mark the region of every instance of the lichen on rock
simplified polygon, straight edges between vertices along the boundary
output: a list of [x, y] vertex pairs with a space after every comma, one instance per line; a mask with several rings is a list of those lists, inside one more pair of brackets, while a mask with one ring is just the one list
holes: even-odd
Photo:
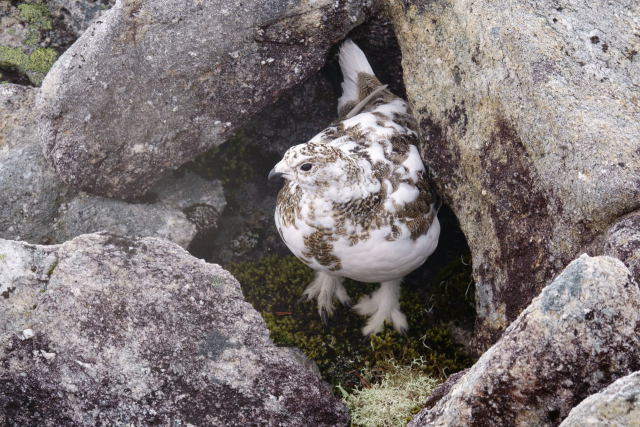
[[50, 48], [37, 48], [32, 52], [28, 54], [18, 48], [12, 47], [0, 46], [0, 69], [14, 69], [19, 72], [26, 74], [34, 85], [40, 85], [46, 74], [58, 57], [58, 53], [54, 50]]
[[504, 330], [556, 274], [622, 216], [640, 208], [640, 127], [637, 89], [640, 82], [640, 63], [629, 53], [640, 51], [638, 4], [563, 4], [550, 0], [527, 3], [505, 1], [473, 3], [438, 0], [428, 1], [384, 1], [392, 19], [402, 52], [402, 61], [408, 98], [420, 127], [422, 153], [440, 195], [455, 213], [471, 247], [477, 292], [478, 326], [475, 339], [479, 351], [496, 341]]
[[26, 76], [31, 84], [39, 86], [60, 53], [42, 41], [44, 33], [52, 30], [53, 26], [49, 9], [44, 2], [21, 2], [15, 8], [10, 5], [1, 5], [0, 14], [6, 14], [5, 18], [0, 22], [0, 32], [9, 34], [0, 36], [0, 71]]
[[635, 372], [617, 380], [603, 390], [590, 396], [573, 408], [567, 417], [559, 426], [564, 427], [613, 426], [632, 426], [640, 424], [640, 372]]
[[618, 378], [640, 369], [640, 289], [626, 267], [618, 259], [583, 255], [567, 266], [565, 270], [544, 289], [507, 329], [499, 341], [485, 353], [479, 359], [434, 406], [425, 409], [412, 420], [411, 426], [480, 425], [554, 425], [559, 423], [578, 402]]
[[239, 284], [221, 267], [198, 260], [176, 245], [156, 238], [139, 239], [102, 233], [82, 236], [61, 245], [39, 246], [0, 239], [0, 253], [7, 254], [0, 267], [0, 354], [0, 423], [21, 425], [172, 424], [247, 425], [347, 425], [349, 418], [345, 407], [318, 378], [289, 353], [274, 346], [258, 313], [243, 299]]

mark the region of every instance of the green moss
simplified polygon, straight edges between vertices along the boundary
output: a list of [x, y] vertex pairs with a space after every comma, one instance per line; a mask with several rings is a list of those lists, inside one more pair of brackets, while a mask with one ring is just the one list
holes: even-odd
[[41, 30], [52, 30], [52, 22], [50, 16], [50, 12], [46, 5], [41, 3], [23, 3], [18, 5], [18, 9], [20, 13], [20, 18], [31, 25], [34, 29]]
[[27, 71], [33, 71], [31, 72], [46, 74], [52, 66], [58, 57], [58, 53], [54, 49], [48, 48], [38, 48], [29, 56], [27, 64]]
[[[420, 370], [427, 375], [441, 379], [452, 373], [470, 366], [473, 361], [454, 341], [444, 323], [436, 320], [429, 313], [424, 296], [416, 290], [406, 286], [401, 293], [401, 307], [409, 319], [410, 329], [405, 336], [399, 335], [389, 326], [381, 333], [368, 338], [363, 337], [361, 332], [365, 319], [346, 307], [338, 306], [327, 325], [323, 325], [318, 314], [315, 301], [299, 302], [302, 292], [313, 276], [313, 272], [294, 257], [283, 257], [269, 256], [256, 261], [228, 265], [227, 269], [240, 281], [246, 298], [263, 315], [275, 344], [298, 347], [310, 358], [316, 362], [324, 378], [335, 386], [340, 385], [344, 390], [349, 391], [363, 386], [361, 371], [365, 369], [371, 372], [387, 364], [392, 360], [399, 365], [408, 365], [417, 359], [425, 361]], [[376, 289], [377, 285], [347, 281], [345, 285], [354, 301]], [[447, 291], [453, 287], [446, 287]]]
[[7, 255], [3, 253], [0, 253], [0, 261], [5, 261], [7, 259]]
[[366, 369], [362, 371], [362, 377], [371, 385], [356, 389], [351, 392], [341, 389], [344, 402], [350, 410], [353, 424], [357, 426], [405, 426], [422, 407], [426, 399], [437, 385], [438, 381], [428, 374], [424, 372], [423, 367], [428, 364], [422, 359], [417, 359], [408, 365], [400, 365], [393, 361], [388, 363], [384, 368], [373, 371]]
[[53, 28], [50, 12], [46, 5], [42, 2], [31, 1], [29, 2], [24, 2], [18, 5], [20, 19], [25, 23], [28, 30], [28, 34], [24, 43], [27, 47], [23, 49], [14, 47], [0, 46], [0, 70], [13, 71], [26, 75], [34, 85], [40, 85], [44, 77], [58, 57], [58, 53], [53, 48], [37, 47], [42, 37], [42, 31], [47, 31]]
[[0, 46], [0, 67], [5, 68], [15, 68], [20, 71], [24, 71], [26, 67], [28, 60], [28, 55], [19, 48], [3, 46]]
[[41, 32], [53, 29], [53, 24], [51, 19], [49, 10], [45, 4], [38, 2], [27, 2], [18, 5], [18, 8], [21, 20], [26, 23], [29, 31], [25, 44], [28, 46], [36, 46], [39, 42], [41, 38]]
[[45, 76], [57, 58], [58, 55], [56, 51], [50, 48], [37, 48], [30, 54], [26, 53], [19, 48], [0, 46], [0, 69], [13, 69], [26, 74], [34, 85], [40, 85]]
[[234, 186], [259, 179], [265, 179], [268, 172], [277, 161], [276, 157], [265, 156], [256, 146], [252, 145], [243, 132], [239, 132], [221, 145], [213, 148], [197, 157], [192, 161], [184, 165], [181, 169], [192, 171], [207, 179], [219, 179], [225, 184]]
[[240, 132], [221, 145], [213, 148], [199, 156], [191, 162], [185, 165], [186, 168], [195, 172], [207, 179], [219, 179], [225, 184], [236, 184], [248, 181], [255, 177], [251, 163], [253, 156], [252, 150], [241, 132]]

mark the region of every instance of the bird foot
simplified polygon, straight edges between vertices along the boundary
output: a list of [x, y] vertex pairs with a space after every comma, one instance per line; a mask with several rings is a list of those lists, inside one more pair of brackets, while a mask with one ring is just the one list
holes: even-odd
[[365, 335], [369, 335], [381, 332], [383, 329], [385, 321], [390, 322], [398, 332], [404, 334], [408, 328], [408, 324], [405, 316], [400, 309], [399, 300], [399, 291], [400, 281], [395, 281], [391, 282], [383, 282], [378, 290], [377, 290], [370, 296], [364, 297], [352, 308], [361, 315], [370, 317], [361, 332]]
[[343, 304], [350, 305], [351, 299], [342, 284], [343, 278], [326, 274], [322, 272], [317, 272], [315, 278], [307, 287], [303, 293], [303, 297], [307, 300], [317, 299], [318, 305], [318, 311], [324, 323], [326, 324], [327, 318], [333, 314], [335, 307], [333, 301], [334, 297]]

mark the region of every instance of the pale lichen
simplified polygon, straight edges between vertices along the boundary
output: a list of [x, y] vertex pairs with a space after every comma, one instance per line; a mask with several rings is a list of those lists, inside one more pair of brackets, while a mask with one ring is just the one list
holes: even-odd
[[379, 367], [374, 370], [364, 369], [361, 374], [364, 381], [367, 385], [349, 392], [341, 388], [344, 402], [350, 410], [352, 422], [355, 426], [377, 426], [386, 427], [405, 426], [422, 407], [427, 398], [439, 383], [435, 378], [425, 373], [423, 368], [428, 363], [422, 359], [417, 359], [408, 365], [401, 365], [394, 361], [390, 361], [383, 367]]

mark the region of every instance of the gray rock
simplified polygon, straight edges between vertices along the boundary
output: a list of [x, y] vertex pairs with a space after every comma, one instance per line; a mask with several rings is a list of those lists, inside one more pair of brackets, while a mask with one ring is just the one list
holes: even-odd
[[175, 244], [153, 238], [131, 239], [105, 234], [83, 235], [59, 246], [40, 247], [12, 241], [0, 241], [0, 293], [7, 294], [0, 301], [0, 423], [20, 425], [148, 425], [347, 425], [349, 418], [345, 407], [315, 375], [304, 367], [288, 352], [273, 346], [261, 316], [244, 300], [238, 282], [220, 267], [194, 258]]
[[323, 64], [328, 49], [368, 15], [370, 0], [340, 1], [281, 0], [238, 2], [223, 0], [204, 2], [185, 2], [181, 0], [126, 0], [117, 3], [89, 28], [57, 62], [46, 77], [38, 104], [41, 114], [40, 131], [46, 154], [64, 182], [92, 193], [119, 198], [133, 198], [144, 194], [165, 171], [175, 168], [227, 139], [255, 113], [276, 100], [282, 91], [305, 80]]
[[634, 276], [636, 281], [640, 282], [640, 212], [635, 212], [625, 216], [616, 222], [610, 227], [605, 236], [604, 249], [604, 254], [619, 258], [624, 262]]
[[619, 217], [640, 207], [640, 107], [637, 96], [640, 83], [640, 42], [639, 3], [631, 1], [592, 4], [550, 0], [516, 3], [505, 1], [468, 4], [441, 0], [429, 2], [388, 2], [403, 55], [403, 66], [408, 96], [421, 129], [424, 157], [441, 195], [458, 216], [472, 251], [481, 347], [492, 342], [560, 269]]
[[33, 129], [35, 122], [35, 116], [33, 109], [36, 92], [33, 88], [12, 84], [0, 84], [0, 152], [5, 152], [17, 145], [22, 141], [34, 138]]
[[216, 228], [217, 220], [226, 204], [221, 183], [217, 181], [208, 181], [190, 173], [168, 176], [159, 181], [145, 200], [132, 203], [85, 194], [71, 189], [60, 180], [46, 161], [36, 135], [33, 102], [37, 89], [4, 83], [0, 88], [0, 184], [0, 238], [23, 240], [35, 243], [51, 243], [62, 242], [81, 234], [105, 230], [132, 236], [154, 236], [166, 238], [187, 247], [197, 235]]
[[564, 427], [609, 426], [621, 427], [636, 426], [640, 425], [640, 372], [636, 372], [618, 380], [600, 392], [590, 396], [572, 409], [568, 416], [560, 425]]
[[67, 203], [61, 205], [55, 225], [54, 242], [60, 242], [82, 234], [105, 230], [127, 236], [153, 236], [167, 239], [187, 248], [199, 231], [216, 228], [219, 215], [226, 205], [220, 181], [209, 182], [190, 173], [182, 177], [165, 177], [150, 190], [156, 200], [149, 203], [131, 203], [80, 193]]
[[43, 156], [41, 147], [38, 143], [34, 127], [35, 122], [33, 105], [36, 89], [10, 84], [1, 84], [0, 89], [0, 184], [0, 238], [10, 238], [28, 240], [37, 243], [48, 243], [52, 241], [52, 224], [56, 221], [59, 205], [73, 194], [62, 184]]
[[640, 368], [640, 291], [629, 271], [619, 260], [608, 257], [590, 257], [583, 255], [574, 261], [550, 284], [532, 302], [507, 329], [501, 339], [482, 356], [432, 408], [424, 410], [413, 419], [410, 426], [474, 426], [479, 425], [506, 426], [521, 425], [534, 426], [557, 425], [578, 402], [615, 380]]

